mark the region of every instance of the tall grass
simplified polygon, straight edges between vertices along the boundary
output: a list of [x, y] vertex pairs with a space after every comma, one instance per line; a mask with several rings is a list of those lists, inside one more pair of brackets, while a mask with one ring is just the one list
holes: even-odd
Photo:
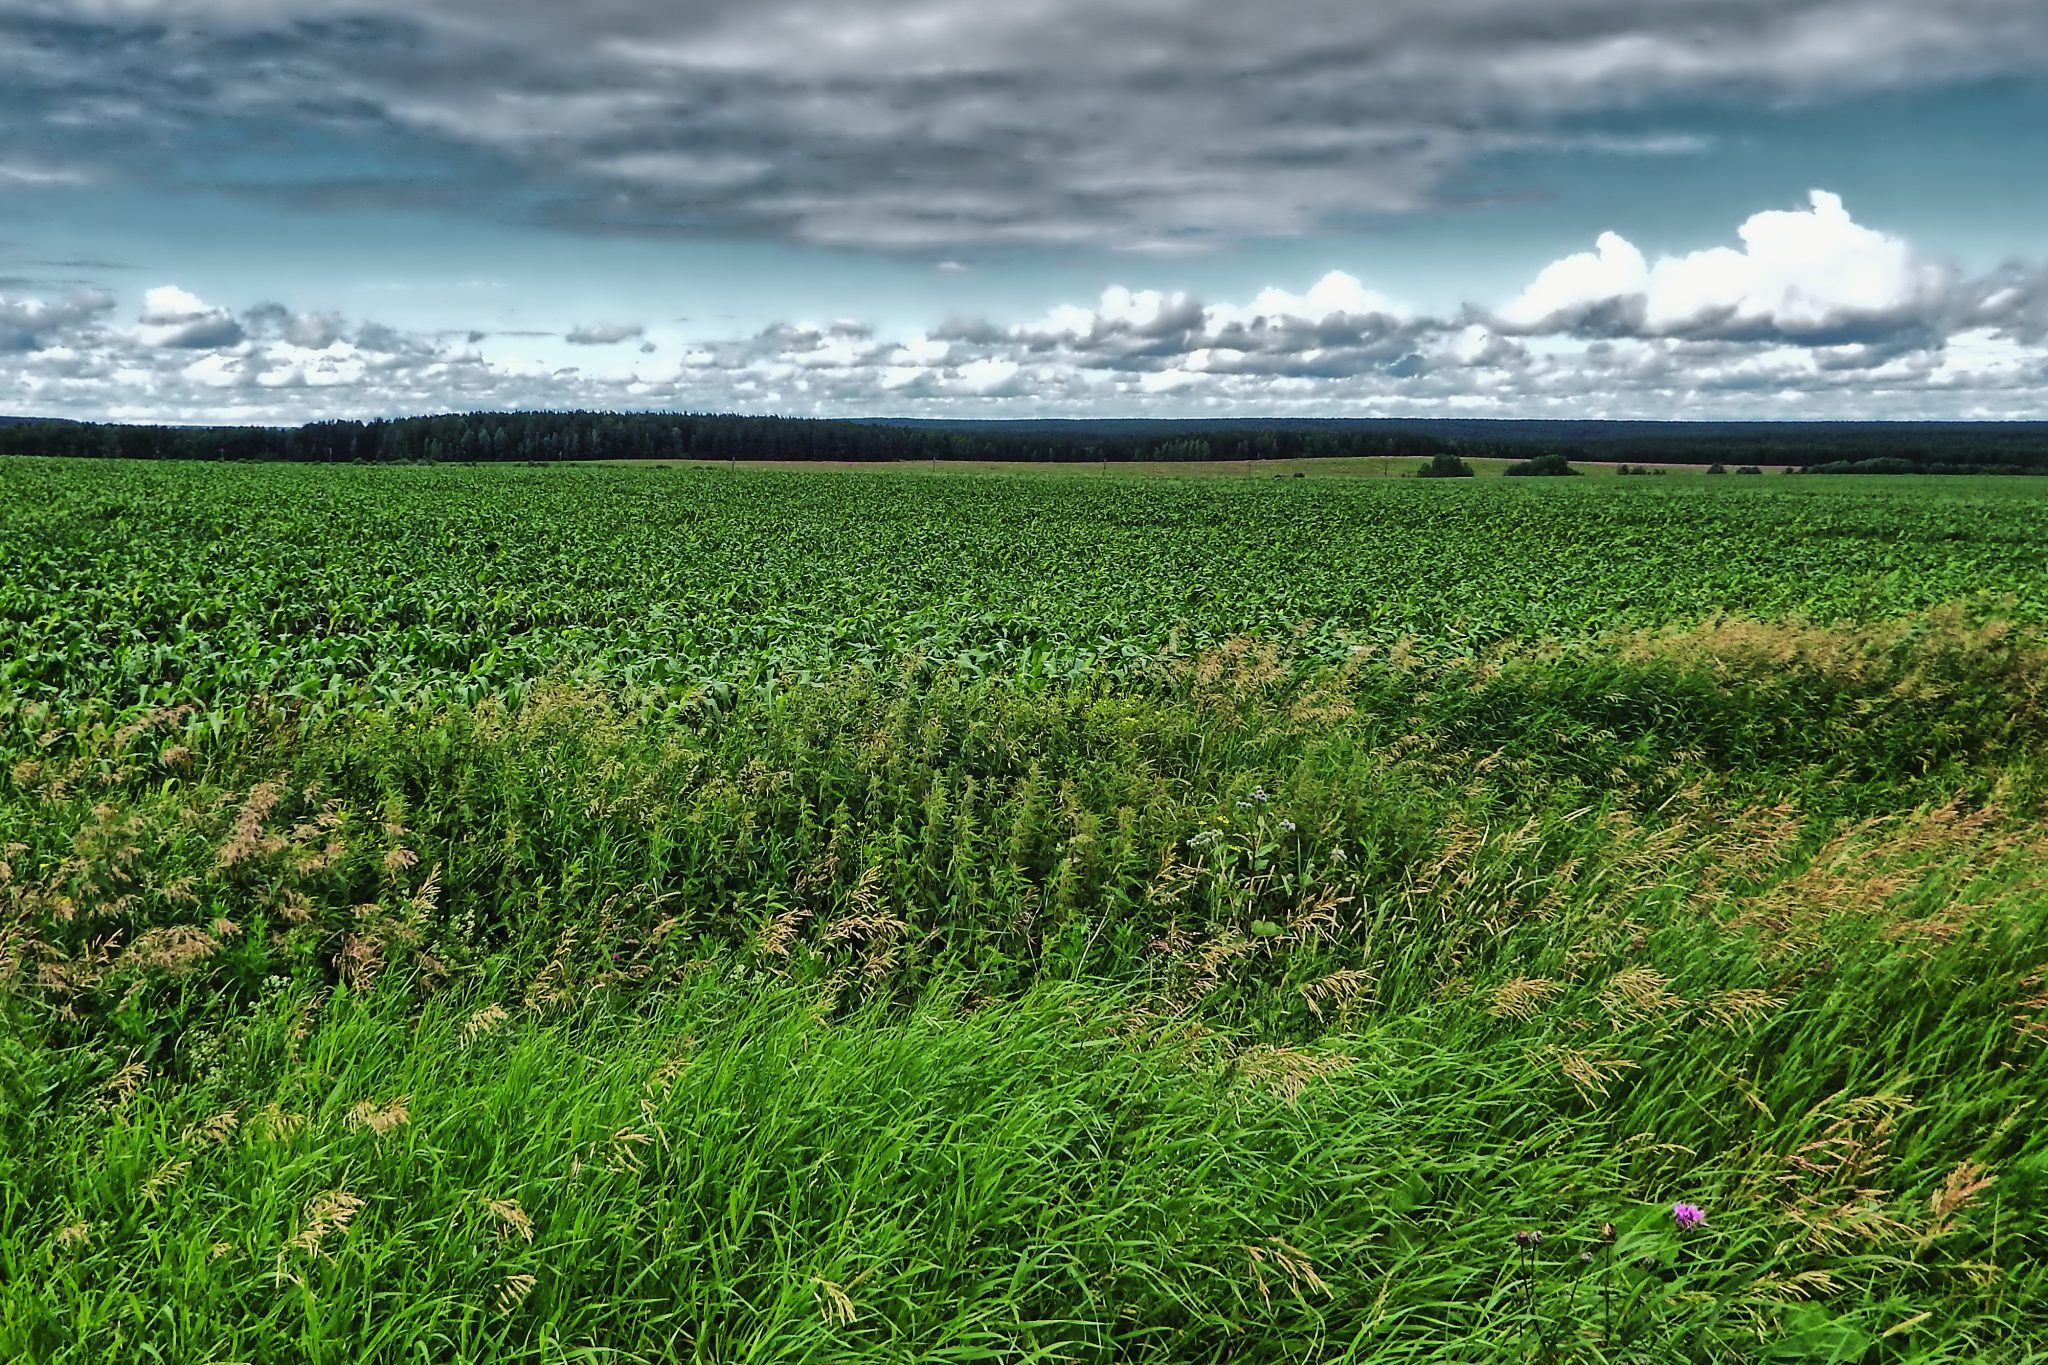
[[[2048, 836], [2042, 835], [2043, 653], [1997, 627], [1941, 615], [1890, 628], [1733, 621], [1594, 644], [1460, 656], [1396, 647], [1323, 669], [1246, 642], [1103, 679], [1022, 689], [915, 664], [656, 711], [604, 692], [324, 716], [253, 704], [217, 731], [194, 715], [15, 705], [0, 819], [0, 1104], [0, 1353], [31, 1359], [1034, 1360], [2024, 1360], [2045, 1307], [2041, 1051], [2048, 1043]], [[1708, 1211], [1682, 1239], [1667, 1211], [1679, 1199]]]

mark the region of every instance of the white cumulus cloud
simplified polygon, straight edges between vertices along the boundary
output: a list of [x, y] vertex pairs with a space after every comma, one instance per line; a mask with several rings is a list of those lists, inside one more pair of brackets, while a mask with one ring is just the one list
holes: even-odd
[[1612, 231], [1599, 237], [1596, 250], [1555, 261], [1498, 314], [1503, 328], [1512, 332], [1796, 342], [1815, 344], [1863, 339], [1936, 323], [1957, 282], [1953, 270], [1919, 256], [1905, 240], [1855, 222], [1839, 195], [1816, 189], [1807, 209], [1760, 211], [1739, 228], [1740, 248], [1718, 247], [1650, 262], [1636, 246]]
[[773, 323], [742, 336], [663, 337], [658, 350], [620, 345], [599, 365], [570, 364], [569, 340], [606, 346], [642, 336], [632, 324], [593, 324], [503, 347], [489, 326], [422, 331], [347, 319], [323, 308], [264, 303], [237, 315], [173, 284], [147, 290], [132, 328], [107, 325], [116, 301], [102, 291], [0, 299], [0, 413], [292, 423], [326, 417], [514, 407], [721, 410], [819, 415], [1296, 415], [1812, 418], [2048, 417], [2048, 268], [2018, 262], [1970, 277], [1879, 227], [1859, 223], [1836, 195], [1817, 190], [1805, 206], [1751, 215], [1726, 243], [1652, 259], [1620, 235], [1531, 271], [1529, 284], [1502, 307], [1417, 311], [1350, 271], [1215, 300], [1190, 289], [1105, 288], [1096, 298], [1016, 320], [960, 317], [890, 331], [858, 318]]
[[163, 285], [146, 290], [138, 319], [142, 339], [151, 346], [181, 350], [201, 350], [231, 347], [243, 341], [246, 334], [242, 326], [227, 309], [211, 305], [176, 285]]

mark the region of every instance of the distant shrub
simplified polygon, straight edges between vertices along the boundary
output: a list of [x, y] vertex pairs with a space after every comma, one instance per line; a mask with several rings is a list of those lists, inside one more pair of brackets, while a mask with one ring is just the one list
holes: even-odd
[[1572, 467], [1564, 456], [1556, 454], [1547, 454], [1509, 465], [1503, 472], [1508, 477], [1561, 477], [1578, 476], [1582, 472]]
[[1710, 475], [1725, 475], [1729, 472], [1725, 464], [1716, 461], [1707, 468], [1706, 473]]
[[1739, 475], [1761, 475], [1763, 471], [1759, 467], [1752, 465], [1747, 465], [1738, 468], [1735, 472]]
[[1654, 468], [1643, 466], [1632, 466], [1625, 464], [1620, 464], [1616, 473], [1623, 476], [1663, 476], [1668, 472], [1661, 468]]
[[1842, 460], [1804, 466], [1793, 472], [1805, 474], [1875, 474], [1894, 475], [1932, 472], [1929, 466], [1907, 459], [1896, 457], [1880, 457], [1857, 460]]
[[1457, 455], [1447, 452], [1440, 452], [1418, 470], [1416, 476], [1422, 478], [1475, 477], [1475, 471], [1469, 463]]

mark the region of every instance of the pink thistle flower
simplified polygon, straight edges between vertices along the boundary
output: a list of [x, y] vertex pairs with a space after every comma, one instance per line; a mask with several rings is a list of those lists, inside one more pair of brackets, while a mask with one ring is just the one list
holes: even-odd
[[1678, 1229], [1683, 1233], [1705, 1222], [1705, 1213], [1701, 1208], [1690, 1203], [1678, 1202], [1672, 1206], [1671, 1215]]

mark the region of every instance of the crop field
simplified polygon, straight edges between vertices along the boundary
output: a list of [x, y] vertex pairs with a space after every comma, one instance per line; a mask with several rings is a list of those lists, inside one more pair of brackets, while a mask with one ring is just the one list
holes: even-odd
[[339, 708], [521, 695], [539, 680], [584, 682], [646, 702], [774, 681], [813, 680], [851, 666], [892, 673], [909, 657], [966, 674], [1038, 680], [1120, 675], [1161, 653], [1246, 637], [1335, 664], [1362, 644], [1477, 654], [1498, 646], [1587, 640], [1722, 614], [1873, 622], [1971, 602], [2029, 626], [2048, 620], [2048, 496], [2031, 480], [1716, 480], [1366, 485], [1352, 480], [1102, 480], [678, 468], [334, 468], [33, 462], [0, 462], [0, 684], [15, 698], [215, 707], [262, 695]]
[[[1260, 459], [1093, 461], [952, 460], [931, 463], [897, 462], [890, 472], [976, 477], [991, 474], [1036, 478], [1062, 478], [1130, 480], [1135, 477], [1185, 479], [1208, 478], [1226, 479], [1311, 477], [1330, 478], [1398, 479], [1411, 478], [1427, 462], [1420, 457], [1363, 455]], [[657, 461], [679, 467], [711, 469], [789, 470], [791, 461], [699, 459]], [[1517, 460], [1505, 457], [1470, 456], [1466, 461], [1478, 477], [1496, 477]], [[804, 461], [800, 469], [875, 472], [879, 466], [869, 461]], [[1670, 464], [1637, 466], [1661, 470], [1665, 476], [1683, 479], [1707, 476], [1707, 466]], [[1573, 465], [1580, 473], [1599, 478], [1615, 476], [1620, 471], [1617, 463], [1581, 460]], [[607, 462], [617, 467], [647, 467], [649, 460], [616, 460]], [[1770, 466], [1771, 475], [1786, 473], [1787, 466]]]
[[1442, 481], [583, 466], [379, 468], [0, 460], [0, 1359], [33, 1361], [2048, 1362], [2048, 480], [1814, 477]]

